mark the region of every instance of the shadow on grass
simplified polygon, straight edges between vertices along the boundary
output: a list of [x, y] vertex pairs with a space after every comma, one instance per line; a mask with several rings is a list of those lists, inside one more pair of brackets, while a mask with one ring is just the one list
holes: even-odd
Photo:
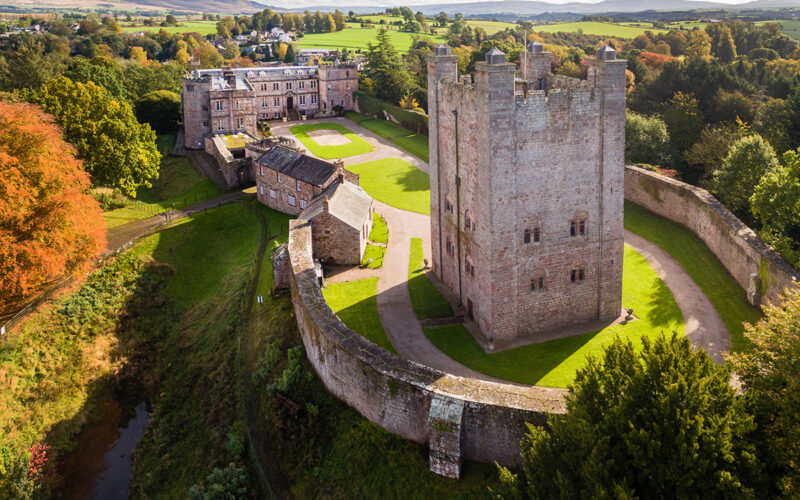
[[430, 191], [429, 175], [421, 170], [412, 167], [412, 168], [400, 174], [396, 178], [398, 183], [404, 192], [419, 191]]

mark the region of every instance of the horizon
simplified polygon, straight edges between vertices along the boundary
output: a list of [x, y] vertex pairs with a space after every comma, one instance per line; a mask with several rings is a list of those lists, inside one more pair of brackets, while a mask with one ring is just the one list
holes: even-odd
[[[303, 9], [311, 7], [330, 7], [341, 5], [341, 2], [336, 0], [266, 0], [256, 2], [270, 8], [270, 6], [288, 9]], [[506, 0], [411, 0], [395, 2], [391, 1], [376, 7], [393, 8], [407, 6], [407, 7], [445, 4], [480, 3], [485, 3], [490, 2], [501, 3]], [[555, 5], [561, 5], [573, 3], [590, 5], [601, 3], [608, 0], [519, 0], [526, 1], [544, 3]], [[748, 3], [754, 0], [685, 0], [698, 3], [716, 3], [730, 5], [736, 5]], [[375, 8], [375, 6], [365, 5], [358, 5], [351, 7], [344, 7], [349, 10], [361, 7], [368, 8]], [[263, 3], [269, 1], [269, 4]]]

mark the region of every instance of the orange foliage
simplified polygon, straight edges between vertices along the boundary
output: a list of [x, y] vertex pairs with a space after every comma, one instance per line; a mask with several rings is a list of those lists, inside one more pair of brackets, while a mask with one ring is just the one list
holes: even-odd
[[670, 56], [647, 51], [639, 53], [638, 59], [649, 69], [659, 69], [666, 63], [670, 61], [677, 61], [680, 59]]
[[87, 192], [90, 186], [89, 175], [83, 170], [81, 161], [75, 158], [75, 149], [64, 140], [52, 117], [36, 105], [0, 101], [0, 311], [64, 273], [85, 271], [89, 266], [92, 258], [105, 248], [106, 233], [100, 206]]

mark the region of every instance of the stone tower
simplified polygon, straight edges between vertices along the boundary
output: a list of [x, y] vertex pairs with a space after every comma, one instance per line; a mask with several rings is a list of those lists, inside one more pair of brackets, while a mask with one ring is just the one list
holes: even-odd
[[458, 77], [457, 60], [446, 45], [440, 45], [428, 59], [429, 125], [430, 134], [432, 263], [435, 274], [452, 289], [489, 341], [501, 344], [523, 336], [544, 339], [561, 327], [594, 320], [610, 320], [620, 316], [623, 254], [623, 194], [626, 61], [617, 59], [615, 50], [604, 46], [590, 62], [587, 81], [551, 74], [550, 55], [535, 41], [522, 53], [519, 71], [495, 48], [476, 67], [474, 84], [469, 75]]

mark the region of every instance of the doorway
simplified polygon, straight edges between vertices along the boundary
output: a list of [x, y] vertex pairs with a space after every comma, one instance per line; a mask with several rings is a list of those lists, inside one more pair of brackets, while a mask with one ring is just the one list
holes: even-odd
[[287, 110], [289, 110], [293, 109], [293, 97], [289, 96], [286, 101]]

